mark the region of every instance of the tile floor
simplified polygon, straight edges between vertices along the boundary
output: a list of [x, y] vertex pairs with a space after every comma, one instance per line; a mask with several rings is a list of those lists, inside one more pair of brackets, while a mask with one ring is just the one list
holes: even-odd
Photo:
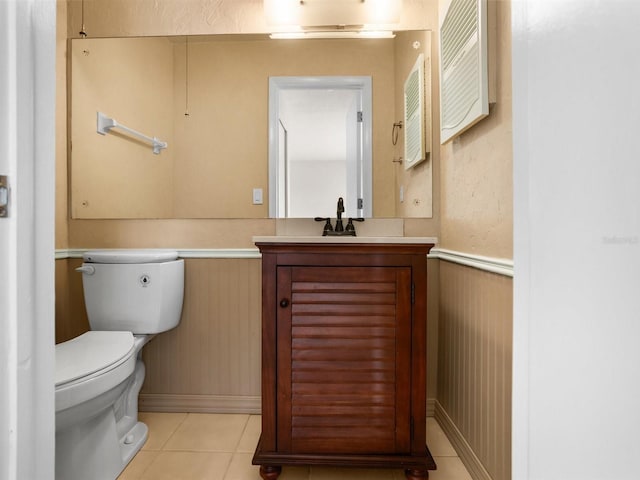
[[[261, 431], [260, 416], [236, 414], [154, 413], [140, 413], [140, 419], [149, 426], [149, 439], [120, 476], [119, 480], [260, 480], [257, 466], [250, 464]], [[427, 419], [427, 442], [439, 469], [430, 473], [429, 478], [433, 480], [472, 480], [443, 431], [432, 417]], [[401, 480], [405, 478], [402, 470], [358, 469], [345, 469], [321, 467], [285, 467], [278, 480]]]

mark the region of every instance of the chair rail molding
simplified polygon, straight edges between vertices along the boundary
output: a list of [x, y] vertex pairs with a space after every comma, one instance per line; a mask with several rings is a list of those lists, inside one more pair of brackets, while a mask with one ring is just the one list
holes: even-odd
[[513, 277], [514, 267], [513, 260], [490, 257], [461, 252], [435, 247], [431, 251], [428, 257], [450, 262], [509, 277]]

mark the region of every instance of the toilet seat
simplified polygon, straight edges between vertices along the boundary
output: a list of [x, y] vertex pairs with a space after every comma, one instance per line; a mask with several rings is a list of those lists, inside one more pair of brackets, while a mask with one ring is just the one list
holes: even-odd
[[111, 331], [89, 331], [69, 341], [56, 345], [55, 387], [56, 411], [60, 411], [80, 403], [114, 387], [124, 380], [132, 373], [135, 366], [136, 350], [134, 343], [134, 337], [131, 332]]

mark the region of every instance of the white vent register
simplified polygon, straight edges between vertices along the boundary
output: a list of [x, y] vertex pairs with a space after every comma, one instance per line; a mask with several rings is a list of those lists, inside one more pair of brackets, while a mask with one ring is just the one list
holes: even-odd
[[444, 144], [489, 114], [488, 64], [487, 55], [487, 0], [451, 0], [440, 20], [440, 39], [441, 49], [440, 64], [441, 86], [441, 143]]

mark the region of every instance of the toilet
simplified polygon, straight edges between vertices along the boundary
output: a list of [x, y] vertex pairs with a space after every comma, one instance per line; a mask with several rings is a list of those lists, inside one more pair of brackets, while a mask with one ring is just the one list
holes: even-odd
[[153, 250], [97, 250], [85, 252], [83, 265], [75, 270], [82, 273], [84, 295], [91, 331], [56, 346], [55, 390], [56, 436], [55, 467], [57, 480], [114, 480], [143, 445], [148, 435], [147, 426], [138, 420], [138, 395], [145, 377], [145, 367], [141, 358], [142, 347], [156, 335], [176, 327], [180, 321], [184, 292], [184, 261], [178, 258], [177, 251]]

